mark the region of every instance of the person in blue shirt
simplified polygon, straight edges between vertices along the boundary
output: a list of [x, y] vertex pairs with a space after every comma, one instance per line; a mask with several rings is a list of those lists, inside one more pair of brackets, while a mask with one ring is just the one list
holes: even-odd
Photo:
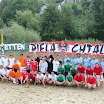
[[86, 70], [87, 68], [87, 66], [91, 64], [90, 63], [91, 60], [88, 56], [88, 54], [85, 54], [85, 58], [83, 58], [83, 63]]
[[99, 63], [98, 58], [97, 60], [95, 55], [93, 55], [91, 60], [90, 63], [92, 69], [94, 69], [96, 63]]
[[66, 55], [68, 54], [65, 54], [65, 58], [63, 58], [62, 63], [64, 65], [65, 65], [67, 60], [71, 61], [70, 60], [70, 58]]
[[75, 57], [73, 53], [72, 56], [70, 60], [70, 63], [75, 66]]
[[79, 52], [77, 55], [77, 58], [75, 58], [75, 67], [78, 68], [79, 64], [79, 63], [83, 62], [83, 58], [81, 56]]
[[104, 57], [102, 57], [102, 61], [100, 63], [101, 67], [102, 65], [103, 71], [103, 78], [104, 76]]

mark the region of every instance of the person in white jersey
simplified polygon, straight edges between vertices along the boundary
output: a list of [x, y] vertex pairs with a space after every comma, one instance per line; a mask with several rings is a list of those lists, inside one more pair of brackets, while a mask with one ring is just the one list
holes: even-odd
[[0, 57], [0, 65], [3, 65], [3, 60], [1, 54]]
[[3, 76], [3, 80], [6, 81], [8, 81], [9, 77], [8, 76], [10, 70], [7, 69], [7, 67], [5, 67], [3, 73], [2, 72]]
[[59, 65], [59, 61], [55, 58], [54, 57], [53, 64], [53, 71], [56, 75], [57, 74]]
[[3, 62], [3, 67], [8, 67], [9, 63], [9, 61], [6, 55], [4, 55]]
[[3, 77], [3, 73], [4, 69], [2, 64], [0, 67], [0, 79], [4, 78]]
[[9, 62], [8, 69], [12, 69], [13, 64], [14, 66], [15, 58], [11, 55], [10, 55]]
[[41, 71], [41, 73], [45, 74], [47, 70], [48, 66], [48, 65], [44, 58], [42, 58], [42, 62], [40, 63], [39, 64], [39, 71]]
[[49, 84], [55, 84], [56, 78], [57, 80], [57, 76], [58, 75], [54, 74], [54, 72], [51, 72], [51, 74]]

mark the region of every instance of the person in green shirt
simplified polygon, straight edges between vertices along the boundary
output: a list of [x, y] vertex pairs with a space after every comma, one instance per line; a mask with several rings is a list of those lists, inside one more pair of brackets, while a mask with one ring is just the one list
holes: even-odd
[[69, 60], [67, 60], [65, 66], [64, 64], [65, 74], [65, 78], [68, 74], [69, 71], [70, 73], [70, 67], [71, 69], [72, 65]]
[[68, 74], [66, 77], [66, 85], [70, 87], [73, 85], [73, 77], [69, 71]]
[[72, 65], [72, 69], [71, 67], [70, 71], [73, 77], [77, 74], [77, 67], [76, 69], [74, 65]]
[[57, 74], [57, 79], [55, 83], [57, 85], [65, 85], [66, 84], [65, 77], [60, 71], [58, 76]]
[[58, 74], [60, 71], [63, 75], [64, 71], [64, 66], [63, 68], [62, 63], [60, 63], [58, 69]]

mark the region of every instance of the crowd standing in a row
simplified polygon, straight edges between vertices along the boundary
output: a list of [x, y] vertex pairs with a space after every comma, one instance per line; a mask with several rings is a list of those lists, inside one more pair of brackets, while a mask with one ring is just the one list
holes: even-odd
[[100, 63], [99, 61], [94, 54], [92, 57], [92, 59], [88, 57], [88, 56], [86, 53], [83, 59], [80, 54], [77, 54], [77, 58], [76, 59], [74, 54], [73, 56], [73, 53], [71, 58], [69, 58], [66, 53], [65, 56], [62, 61], [59, 56], [58, 54], [55, 58], [51, 55], [47, 57], [47, 56], [42, 57], [39, 53], [38, 57], [28, 56], [26, 58], [22, 55], [24, 54], [20, 54], [20, 58], [19, 60], [20, 64], [18, 64], [15, 58], [11, 55], [10, 56], [8, 59], [6, 55], [5, 54], [3, 59], [0, 55], [0, 80], [12, 82], [16, 84], [31, 83], [35, 85], [40, 84], [42, 84], [45, 88], [46, 86], [46, 84], [50, 84], [68, 86], [78, 86], [76, 87], [82, 86], [86, 87], [89, 89], [98, 87], [98, 81], [100, 81], [100, 88], [101, 88], [103, 83], [104, 69], [104, 57], [102, 57], [102, 61]]

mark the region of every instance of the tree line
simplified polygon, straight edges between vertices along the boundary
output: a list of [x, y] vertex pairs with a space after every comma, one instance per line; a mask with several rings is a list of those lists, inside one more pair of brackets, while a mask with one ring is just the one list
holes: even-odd
[[[77, 5], [73, 4], [72, 7], [67, 7], [63, 5], [61, 11], [57, 9], [56, 5], [54, 4], [50, 4], [45, 10], [43, 14], [39, 14], [41, 5], [44, 2], [41, 0], [2, 0], [2, 2], [0, 2], [0, 34], [3, 33], [4, 35], [4, 40], [7, 42], [20, 42], [24, 41], [26, 42], [45, 41], [57, 41], [66, 39], [71, 40], [78, 39], [87, 39], [91, 38], [96, 40], [100, 40], [103, 41], [104, 37], [104, 0], [95, 0], [88, 2], [83, 2], [82, 7], [80, 10]], [[58, 0], [56, 0], [57, 3]]]

